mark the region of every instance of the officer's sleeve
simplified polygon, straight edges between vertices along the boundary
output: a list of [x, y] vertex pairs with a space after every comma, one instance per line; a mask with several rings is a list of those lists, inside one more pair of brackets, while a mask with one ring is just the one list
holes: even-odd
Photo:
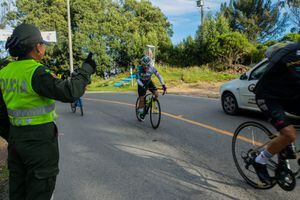
[[10, 124], [7, 112], [7, 109], [3, 99], [2, 93], [0, 91], [0, 136], [6, 140], [8, 140], [9, 130]]
[[94, 73], [94, 69], [88, 64], [84, 63], [82, 67], [78, 69], [76, 74], [73, 75], [70, 79], [62, 80], [57, 78], [47, 67], [43, 66], [37, 68], [33, 75], [32, 82], [32, 86], [34, 91], [38, 94], [45, 97], [56, 100], [64, 102], [73, 102], [80, 98], [84, 94], [86, 86], [90, 83], [90, 76]]

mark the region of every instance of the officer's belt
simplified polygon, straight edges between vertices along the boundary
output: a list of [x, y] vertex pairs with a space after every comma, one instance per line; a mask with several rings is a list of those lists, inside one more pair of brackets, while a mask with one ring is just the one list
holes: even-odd
[[18, 110], [14, 110], [8, 109], [7, 111], [9, 116], [14, 117], [28, 117], [37, 116], [49, 113], [55, 109], [55, 104], [52, 104], [47, 106], [31, 109]]

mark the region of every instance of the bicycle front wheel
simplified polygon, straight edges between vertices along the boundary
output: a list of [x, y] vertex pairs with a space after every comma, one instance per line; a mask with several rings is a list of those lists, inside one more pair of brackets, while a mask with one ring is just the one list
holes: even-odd
[[[255, 122], [245, 122], [238, 127], [235, 132], [232, 142], [232, 153], [235, 164], [240, 174], [245, 180], [248, 184], [255, 188], [260, 189], [268, 189], [273, 187], [277, 183], [274, 181], [270, 184], [265, 184], [260, 181], [254, 169], [252, 164], [256, 156], [260, 154], [261, 151], [265, 149], [270, 142], [276, 135], [272, 134], [266, 127], [259, 123]], [[268, 170], [271, 176], [275, 176], [274, 167], [268, 164]]]
[[142, 119], [141, 119], [138, 111], [139, 107], [140, 98], [138, 96], [137, 98], [135, 108], [136, 117], [138, 120], [138, 121], [142, 122]]
[[151, 124], [154, 129], [157, 129], [159, 127], [161, 119], [161, 109], [159, 101], [156, 99], [157, 100], [152, 99], [150, 110], [150, 118]]

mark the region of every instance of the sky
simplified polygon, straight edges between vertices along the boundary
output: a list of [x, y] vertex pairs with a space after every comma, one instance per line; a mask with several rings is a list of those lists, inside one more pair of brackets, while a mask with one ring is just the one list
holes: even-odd
[[[196, 0], [150, 0], [153, 4], [161, 9], [163, 13], [167, 16], [169, 21], [172, 23], [173, 27], [174, 34], [172, 38], [172, 43], [177, 44], [190, 35], [194, 37], [195, 35], [201, 20], [200, 15], [200, 11], [196, 4]], [[225, 2], [229, 2], [229, 0], [204, 0], [204, 13], [207, 14], [208, 12], [212, 13], [216, 13], [220, 9], [221, 3]]]

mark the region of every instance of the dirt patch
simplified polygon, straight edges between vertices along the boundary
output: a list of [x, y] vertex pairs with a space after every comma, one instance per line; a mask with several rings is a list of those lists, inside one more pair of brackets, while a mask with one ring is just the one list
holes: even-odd
[[182, 82], [179, 86], [178, 83], [176, 87], [169, 87], [168, 90], [169, 93], [185, 95], [201, 96], [204, 97], [217, 98], [220, 96], [219, 91], [220, 86], [225, 82], [199, 82], [191, 84], [184, 83]]

